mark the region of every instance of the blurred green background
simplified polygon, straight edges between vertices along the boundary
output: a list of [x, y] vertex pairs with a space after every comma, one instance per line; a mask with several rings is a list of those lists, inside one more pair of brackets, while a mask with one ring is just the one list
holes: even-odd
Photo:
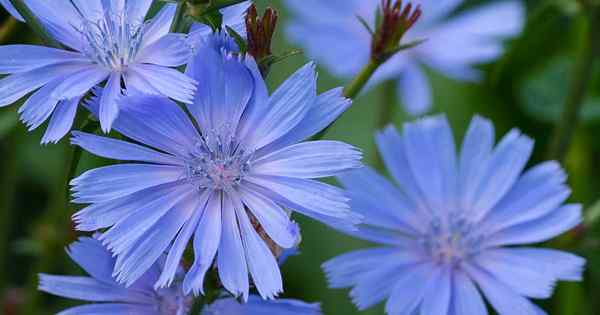
[[[486, 79], [479, 84], [455, 82], [431, 71], [429, 75], [433, 87], [435, 104], [434, 112], [446, 113], [454, 127], [456, 139], [461, 138], [472, 116], [477, 113], [492, 119], [500, 136], [515, 126], [536, 140], [536, 150], [531, 165], [545, 159], [554, 125], [561, 115], [575, 64], [585, 47], [587, 24], [582, 11], [576, 0], [527, 1], [528, 22], [522, 35], [507, 43], [507, 53], [494, 63], [480, 66], [486, 71]], [[82, 274], [65, 256], [64, 247], [77, 237], [71, 226], [70, 215], [77, 209], [64, 207], [65, 193], [64, 172], [71, 150], [65, 138], [57, 145], [39, 146], [44, 127], [28, 134], [16, 115], [18, 105], [0, 109], [0, 304], [0, 314], [51, 314], [75, 303], [36, 292], [37, 273]], [[547, 245], [567, 249], [588, 258], [588, 266], [583, 283], [559, 285], [552, 299], [539, 302], [550, 314], [598, 314], [600, 301], [597, 297], [600, 292], [600, 234], [595, 221], [600, 211], [600, 204], [595, 204], [600, 197], [600, 141], [596, 138], [600, 131], [600, 63], [596, 63], [581, 115], [581, 121], [576, 130], [565, 163], [573, 191], [572, 200], [585, 204], [587, 220], [582, 227]], [[370, 245], [335, 232], [316, 222], [297, 216], [303, 232], [301, 255], [290, 258], [283, 267], [285, 296], [321, 302], [325, 314], [342, 315], [359, 314], [348, 298], [347, 290], [329, 290], [319, 265], [338, 254]], [[328, 133], [326, 138], [343, 140], [363, 149], [366, 164], [379, 165], [372, 136], [380, 121], [380, 109], [396, 100], [391, 89], [383, 85], [361, 96]], [[3, 15], [0, 24], [0, 42], [5, 43], [38, 42], [27, 27]], [[275, 65], [269, 76], [270, 87], [274, 87], [307, 61], [298, 55]], [[346, 83], [332, 77], [320, 68], [319, 90], [323, 91]], [[77, 173], [110, 162], [84, 154]], [[285, 31], [280, 27], [273, 47], [276, 54], [293, 48], [285, 39]], [[280, 1], [256, 1], [261, 9], [269, 5], [281, 11], [280, 26], [286, 22], [286, 13]], [[399, 106], [394, 106], [393, 122], [397, 125], [409, 119]], [[465, 1], [462, 9], [492, 1]], [[381, 305], [361, 314], [384, 314]]]

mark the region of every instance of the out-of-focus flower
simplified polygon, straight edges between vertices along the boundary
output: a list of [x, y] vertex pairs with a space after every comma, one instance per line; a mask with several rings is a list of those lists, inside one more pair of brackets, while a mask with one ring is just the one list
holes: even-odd
[[266, 301], [257, 296], [250, 296], [248, 302], [243, 304], [232, 298], [222, 299], [218, 300], [212, 304], [204, 308], [201, 315], [220, 315], [224, 314], [231, 315], [321, 315], [320, 306], [318, 303], [310, 304], [297, 300], [283, 299], [272, 301]]
[[163, 95], [185, 103], [191, 103], [196, 86], [196, 82], [177, 70], [170, 68], [185, 64], [190, 59], [191, 49], [184, 34], [168, 34], [169, 29], [174, 13], [174, 5], [167, 5], [152, 20], [145, 22], [145, 17], [152, 0], [121, 1], [117, 0], [76, 0], [26, 0], [27, 4], [51, 35], [71, 50], [64, 50], [40, 46], [24, 45], [14, 45], [0, 46], [0, 74], [13, 74], [0, 81], [0, 106], [7, 106], [31, 92], [37, 90], [20, 109], [21, 118], [31, 130], [36, 128], [51, 116], [50, 122], [42, 143], [59, 141], [71, 128], [80, 99], [92, 88], [106, 81], [105, 88], [100, 98], [99, 120], [104, 131], [109, 131], [119, 112], [118, 99], [125, 88], [152, 95]]
[[[422, 15], [419, 20], [403, 38], [406, 43], [423, 38], [427, 41], [411, 49], [397, 54], [380, 67], [370, 85], [386, 80], [397, 80], [399, 95], [407, 112], [416, 116], [425, 112], [431, 107], [431, 94], [428, 82], [422, 66], [426, 65], [452, 78], [462, 80], [477, 80], [482, 74], [473, 66], [496, 59], [503, 51], [502, 40], [521, 32], [524, 20], [524, 8], [520, 1], [503, 1], [474, 8], [456, 15], [450, 15], [463, 1], [459, 0], [440, 1], [436, 0], [413, 0], [412, 5], [421, 5]], [[356, 0], [334, 1], [306, 0], [286, 0], [285, 3], [294, 17], [287, 27], [288, 37], [304, 47], [307, 54], [325, 66], [335, 75], [346, 79], [353, 78], [369, 60], [371, 53], [371, 34], [358, 20], [357, 15], [368, 23], [372, 29], [375, 22], [375, 12], [382, 2], [378, 0]]]
[[[192, 297], [184, 295], [180, 282], [168, 288], [155, 289], [153, 285], [161, 274], [161, 262], [152, 265], [144, 275], [131, 286], [127, 288], [115, 281], [112, 276], [115, 259], [107, 249], [96, 238], [83, 237], [69, 247], [68, 253], [73, 260], [90, 275], [89, 277], [71, 276], [60, 276], [40, 274], [40, 280], [39, 289], [48, 293], [68, 298], [92, 302], [94, 303], [70, 308], [60, 313], [60, 315], [91, 314], [167, 315], [188, 315], [192, 305]], [[178, 268], [178, 273], [183, 273], [182, 269]]]
[[363, 215], [365, 223], [349, 234], [384, 246], [341, 255], [324, 264], [331, 287], [353, 287], [350, 294], [358, 307], [363, 310], [387, 298], [386, 309], [387, 314], [488, 314], [481, 293], [499, 314], [546, 314], [526, 298], [542, 299], [550, 297], [557, 280], [580, 281], [585, 260], [572, 254], [556, 250], [516, 246], [546, 241], [576, 226], [581, 220], [581, 205], [563, 204], [571, 192], [565, 184], [566, 175], [556, 162], [544, 162], [522, 173], [532, 151], [533, 141], [516, 130], [511, 130], [494, 149], [494, 128], [488, 120], [476, 116], [472, 121], [457, 157], [452, 132], [445, 117], [436, 116], [405, 124], [402, 136], [391, 126], [377, 134], [376, 140], [385, 164], [399, 187], [395, 186], [373, 171], [365, 168], [339, 177], [350, 197], [352, 210]]
[[0, 5], [1, 5], [13, 16], [20, 21], [24, 21], [24, 19], [23, 18], [12, 4], [10, 0], [0, 0]]
[[[202, 292], [203, 279], [215, 259], [221, 282], [234, 295], [248, 298], [249, 272], [262, 298], [272, 298], [282, 291], [282, 281], [277, 261], [269, 247], [273, 243], [284, 249], [294, 247], [298, 240], [297, 228], [284, 208], [293, 210], [333, 225], [353, 224], [356, 216], [352, 214], [342, 190], [313, 179], [335, 175], [360, 166], [361, 152], [350, 145], [335, 141], [299, 142], [312, 136], [335, 120], [351, 103], [341, 95], [341, 88], [316, 96], [316, 75], [313, 64], [306, 65], [290, 77], [271, 96], [251, 56], [240, 56], [232, 51], [236, 44], [231, 38], [217, 34], [205, 38], [196, 58], [188, 65], [187, 74], [200, 82], [193, 104], [187, 106], [200, 130], [179, 107], [165, 97], [129, 96], [121, 102], [124, 107], [113, 128], [142, 145], [76, 132], [72, 142], [97, 155], [113, 159], [147, 162], [120, 164], [91, 170], [72, 181], [75, 202], [92, 204], [74, 216], [78, 229], [88, 231], [109, 228], [100, 238], [118, 256], [115, 272], [120, 282], [131, 284], [165, 251], [169, 252], [165, 268], [157, 284], [162, 287], [170, 284], [186, 247], [193, 235], [195, 260], [184, 281], [185, 292]], [[91, 109], [97, 112], [97, 104], [92, 101]]]

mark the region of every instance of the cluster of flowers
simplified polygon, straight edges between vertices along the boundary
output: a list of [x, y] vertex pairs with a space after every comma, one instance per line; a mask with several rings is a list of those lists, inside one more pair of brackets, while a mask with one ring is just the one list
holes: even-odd
[[[318, 95], [314, 64], [303, 66], [270, 95], [255, 59], [242, 53], [234, 39], [197, 23], [188, 34], [169, 33], [176, 9], [168, 3], [150, 21], [145, 18], [153, 0], [23, 0], [50, 33], [65, 49], [25, 45], [0, 46], [0, 73], [12, 75], [0, 80], [0, 106], [8, 105], [34, 91], [20, 110], [22, 120], [33, 130], [50, 118], [42, 143], [57, 142], [70, 131], [81, 99], [87, 110], [99, 120], [103, 131], [115, 130], [130, 140], [121, 140], [78, 131], [72, 133], [72, 144], [105, 158], [129, 162], [89, 170], [71, 182], [75, 203], [88, 205], [73, 216], [78, 231], [96, 232], [93, 237], [81, 237], [67, 252], [91, 277], [40, 275], [40, 290], [54, 294], [95, 303], [68, 309], [60, 314], [132, 314], [183, 315], [190, 314], [195, 296], [203, 294], [208, 272], [216, 271], [219, 284], [228, 292], [202, 309], [202, 314], [243, 314], [320, 315], [320, 305], [291, 300], [274, 300], [283, 289], [279, 265], [282, 251], [293, 250], [301, 240], [298, 225], [290, 218], [293, 210], [346, 233], [384, 246], [348, 253], [323, 264], [332, 288], [352, 287], [351, 296], [361, 310], [387, 299], [387, 314], [488, 314], [483, 296], [499, 314], [546, 314], [526, 298], [549, 298], [557, 280], [580, 280], [585, 260], [557, 250], [512, 246], [543, 242], [576, 226], [581, 220], [580, 205], [564, 204], [570, 193], [564, 172], [556, 162], [545, 162], [524, 172], [534, 142], [517, 130], [510, 131], [494, 148], [494, 129], [489, 120], [474, 117], [458, 154], [451, 129], [445, 116], [430, 116], [404, 125], [401, 135], [392, 125], [377, 133], [376, 143], [396, 186], [361, 163], [361, 151], [339, 141], [310, 140], [351, 106], [339, 88]], [[513, 1], [439, 22], [462, 1], [424, 1], [426, 19], [419, 31], [435, 38], [411, 54], [390, 60], [374, 81], [396, 77], [411, 112], [422, 112], [429, 106], [427, 87], [418, 65], [422, 61], [455, 77], [474, 78], [478, 75], [470, 64], [498, 56], [501, 44], [491, 38], [515, 33], [523, 10]], [[335, 1], [291, 0], [286, 2], [297, 17], [289, 27], [292, 37], [307, 42], [308, 51], [341, 75], [352, 75], [368, 56], [365, 33], [349, 22], [358, 11], [368, 20], [379, 1]], [[244, 34], [243, 18], [249, 2], [223, 9], [223, 23]], [[450, 38], [468, 46], [457, 53], [434, 37]], [[502, 29], [484, 29], [490, 14], [502, 20]], [[315, 180], [336, 175], [343, 189]], [[16, 18], [21, 18], [7, 0], [1, 2]], [[478, 33], [464, 33], [476, 24]], [[184, 74], [175, 67], [185, 66]]]

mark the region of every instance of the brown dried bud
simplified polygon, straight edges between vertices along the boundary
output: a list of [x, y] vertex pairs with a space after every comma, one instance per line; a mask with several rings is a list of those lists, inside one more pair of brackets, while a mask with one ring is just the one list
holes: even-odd
[[277, 11], [271, 8], [267, 8], [262, 18], [258, 16], [256, 7], [253, 3], [248, 10], [245, 21], [247, 33], [247, 52], [251, 55], [258, 61], [266, 57], [271, 56], [272, 53], [271, 49], [272, 39], [277, 25], [278, 15]]
[[391, 0], [381, 0], [381, 20], [373, 35], [372, 48], [372, 57], [378, 60], [386, 59], [398, 49], [402, 38], [407, 31], [418, 21], [422, 13], [419, 4], [413, 10], [413, 6], [410, 2], [403, 7], [401, 0], [395, 0], [394, 5]]

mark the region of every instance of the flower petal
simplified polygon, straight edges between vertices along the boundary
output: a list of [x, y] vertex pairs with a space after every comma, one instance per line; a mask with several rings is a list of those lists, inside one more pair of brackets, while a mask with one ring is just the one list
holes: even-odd
[[41, 142], [42, 144], [55, 143], [64, 137], [72, 128], [76, 115], [80, 100], [80, 98], [72, 98], [74, 99], [60, 101], [56, 107], [51, 118], [46, 131]]
[[201, 194], [198, 203], [198, 207], [194, 210], [192, 215], [183, 227], [173, 242], [168, 254], [160, 277], [154, 286], [157, 288], [166, 288], [171, 286], [181, 265], [182, 258], [185, 250], [186, 249], [190, 239], [197, 228], [200, 220], [203, 216], [208, 203], [212, 195], [211, 191], [206, 191]]
[[453, 290], [452, 304], [454, 307], [454, 314], [473, 314], [488, 315], [487, 308], [481, 295], [472, 280], [461, 270], [456, 270], [454, 273], [453, 285], [452, 292]]
[[222, 193], [213, 193], [207, 204], [202, 217], [196, 228], [193, 245], [194, 253], [194, 263], [186, 275], [183, 284], [184, 292], [189, 293], [191, 290], [196, 296], [200, 292], [204, 295], [204, 280], [206, 273], [213, 265], [214, 259], [220, 244], [222, 229], [222, 197]]
[[51, 97], [60, 100], [70, 99], [78, 97], [81, 97], [95, 86], [107, 79], [111, 73], [106, 69], [104, 69], [96, 65], [90, 65], [64, 78], [51, 94]]
[[200, 47], [196, 56], [188, 66], [185, 73], [199, 83], [193, 103], [187, 106], [198, 122], [204, 134], [209, 134], [224, 126], [236, 130], [242, 115], [253, 94], [254, 88], [254, 80], [248, 68], [236, 57], [227, 53], [222, 53], [217, 38], [207, 38]]
[[302, 121], [316, 100], [316, 76], [314, 64], [309, 63], [295, 73], [280, 86], [269, 99], [268, 111], [265, 116], [260, 118], [258, 124], [253, 127], [254, 131], [249, 133], [245, 141], [250, 148], [258, 149], [275, 141], [289, 132]]
[[68, 62], [88, 62], [89, 59], [80, 53], [59, 49], [34, 45], [4, 45], [0, 47], [0, 74], [20, 73], [32, 70], [38, 68], [51, 65]]
[[520, 295], [515, 291], [500, 282], [489, 274], [477, 268], [478, 267], [467, 266], [466, 268], [469, 275], [477, 284], [489, 302], [498, 313], [500, 315], [518, 314], [527, 315], [539, 315], [536, 309], [530, 301]]
[[64, 63], [45, 66], [25, 72], [14, 74], [0, 80], [0, 107], [12, 104], [27, 94], [51, 82], [60, 78], [67, 77], [79, 71], [85, 70], [89, 66], [83, 63]]
[[100, 123], [102, 130], [106, 133], [110, 132], [112, 125], [114, 121], [117, 117], [119, 112], [119, 108], [117, 102], [121, 95], [121, 73], [112, 73], [109, 77], [106, 85], [100, 98], [99, 117]]
[[240, 234], [240, 228], [237, 221], [233, 202], [228, 196], [223, 197], [222, 218], [222, 229], [221, 240], [219, 248], [219, 254], [217, 257], [217, 266], [220, 280], [225, 288], [236, 297], [241, 296], [245, 301], [248, 299], [249, 289], [248, 268], [244, 251], [244, 246]]
[[192, 54], [192, 50], [188, 43], [185, 35], [181, 34], [167, 34], [141, 50], [136, 57], [136, 62], [152, 64], [169, 67], [176, 67], [187, 63]]
[[409, 63], [404, 69], [398, 82], [398, 89], [400, 98], [405, 111], [412, 116], [417, 116], [425, 113], [432, 107], [432, 92], [426, 75], [418, 64]]
[[298, 178], [316, 178], [333, 176], [341, 173], [361, 166], [360, 159], [362, 158], [362, 154], [359, 149], [345, 143], [337, 141], [325, 141], [321, 140], [301, 143], [286, 147], [255, 160], [252, 171], [258, 174], [265, 175], [284, 176]]
[[238, 201], [235, 207], [245, 252], [248, 269], [252, 277], [254, 283], [259, 293], [263, 299], [274, 299], [277, 295], [283, 291], [282, 279], [278, 263], [273, 254], [265, 242], [256, 232], [245, 211], [246, 211], [240, 200]]
[[581, 223], [582, 219], [581, 212], [581, 205], [566, 205], [555, 210], [550, 214], [541, 218], [525, 222], [505, 229], [498, 232], [491, 236], [489, 240], [485, 241], [484, 245], [490, 247], [508, 245], [513, 245], [533, 243], [546, 241], [563, 233], [571, 229]]
[[288, 214], [278, 205], [273, 201], [259, 193], [241, 185], [239, 191], [242, 201], [258, 221], [270, 238], [280, 246], [287, 249], [292, 248], [298, 241], [296, 233], [294, 233], [295, 225], [291, 220]]
[[114, 273], [118, 282], [130, 286], [142, 276], [158, 260], [175, 238], [180, 230], [189, 219], [202, 201], [201, 198], [198, 198], [195, 191], [187, 195], [161, 218], [150, 229], [125, 251], [117, 255], [117, 259]]
[[145, 79], [145, 80], [150, 86], [163, 95], [178, 101], [189, 104], [193, 102], [193, 96], [196, 89], [197, 82], [177, 70], [160, 66], [149, 64], [136, 64], [130, 66], [127, 70]]
[[176, 182], [184, 177], [184, 171], [181, 167], [175, 166], [140, 164], [119, 164], [97, 168], [89, 171], [70, 181], [73, 188], [76, 203], [90, 203], [106, 201], [114, 199], [148, 188], [162, 184], [172, 182]]
[[89, 152], [95, 155], [110, 159], [126, 161], [138, 161], [162, 164], [183, 166], [183, 162], [179, 159], [173, 156], [159, 152], [143, 146], [120, 140], [77, 131], [73, 131], [73, 136], [71, 140], [72, 144], [77, 145]]

